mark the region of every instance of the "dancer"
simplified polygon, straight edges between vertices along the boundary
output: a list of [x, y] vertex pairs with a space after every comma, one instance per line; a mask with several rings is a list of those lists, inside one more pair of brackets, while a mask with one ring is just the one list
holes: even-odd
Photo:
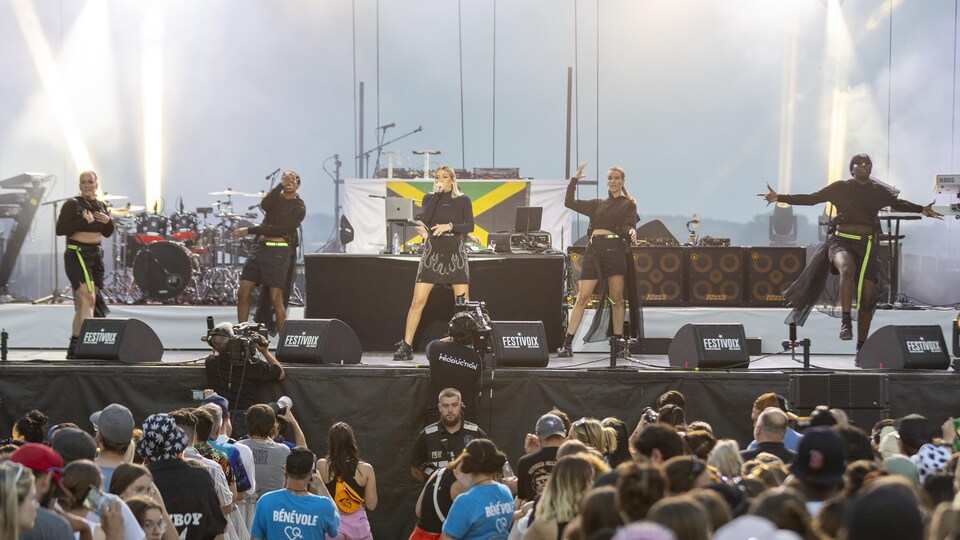
[[836, 229], [821, 247], [799, 278], [784, 294], [794, 310], [787, 322], [803, 324], [810, 310], [818, 301], [823, 290], [828, 270], [840, 277], [841, 328], [839, 339], [852, 340], [852, 323], [851, 312], [855, 287], [858, 313], [857, 352], [868, 336], [874, 308], [878, 265], [874, 235], [879, 229], [878, 211], [887, 206], [896, 211], [921, 213], [926, 216], [942, 219], [942, 215], [932, 209], [933, 203], [923, 206], [899, 198], [889, 190], [871, 179], [872, 161], [867, 154], [858, 154], [851, 159], [849, 167], [852, 178], [831, 183], [815, 193], [806, 195], [792, 195], [778, 194], [768, 185], [768, 192], [759, 194], [769, 204], [778, 202], [795, 205], [810, 206], [826, 202], [832, 203], [836, 210]]
[[80, 195], [66, 200], [62, 207], [56, 223], [56, 235], [68, 237], [64, 254], [64, 268], [74, 294], [75, 314], [66, 358], [73, 359], [81, 324], [85, 319], [94, 317], [98, 291], [103, 287], [104, 271], [102, 239], [110, 237], [114, 231], [114, 225], [109, 215], [109, 210], [106, 203], [97, 199], [97, 193], [99, 186], [97, 173], [89, 170], [81, 173], [79, 177]]
[[413, 340], [425, 305], [434, 286], [438, 284], [451, 284], [456, 298], [469, 299], [469, 269], [464, 237], [474, 230], [474, 218], [471, 200], [459, 190], [454, 170], [447, 165], [436, 170], [433, 192], [423, 197], [421, 214], [417, 219], [424, 225], [418, 225], [418, 231], [424, 239], [424, 247], [419, 266], [411, 305], [407, 316], [404, 337], [397, 345], [394, 361], [413, 360]]
[[[598, 283], [603, 279], [603, 284], [597, 292], [602, 301], [608, 300], [611, 310], [613, 333], [619, 344], [623, 334], [625, 311], [624, 296], [626, 276], [633, 267], [628, 264], [629, 246], [636, 238], [637, 208], [635, 199], [629, 195], [624, 185], [625, 173], [621, 167], [613, 167], [608, 170], [606, 180], [608, 195], [606, 199], [576, 200], [576, 189], [578, 181], [582, 176], [587, 163], [580, 163], [567, 188], [565, 206], [590, 218], [588, 229], [589, 241], [584, 255], [577, 297], [569, 319], [564, 343], [558, 351], [558, 357], [573, 357], [573, 339], [583, 317], [584, 311]], [[638, 317], [632, 316], [633, 326], [637, 327]], [[632, 302], [631, 306], [637, 306], [638, 302]]]
[[256, 284], [268, 288], [271, 304], [276, 314], [277, 332], [281, 332], [286, 316], [283, 294], [285, 288], [289, 289], [299, 240], [297, 230], [304, 218], [306, 211], [305, 204], [297, 192], [302, 182], [297, 172], [288, 170], [283, 173], [279, 184], [264, 197], [260, 205], [264, 212], [262, 225], [234, 230], [231, 235], [235, 239], [251, 234], [258, 235], [257, 244], [246, 260], [240, 278], [237, 309], [239, 323], [245, 323], [249, 315], [249, 300], [251, 291]]

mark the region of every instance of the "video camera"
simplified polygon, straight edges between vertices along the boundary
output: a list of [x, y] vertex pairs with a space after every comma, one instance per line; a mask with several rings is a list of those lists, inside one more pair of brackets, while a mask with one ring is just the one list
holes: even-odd
[[218, 352], [220, 357], [237, 364], [256, 361], [258, 347], [269, 345], [268, 333], [266, 325], [251, 322], [247, 322], [232, 326], [233, 335], [229, 335], [222, 327], [215, 327], [213, 317], [209, 315], [206, 320], [207, 324], [207, 334], [200, 339]]
[[474, 346], [477, 351], [483, 353], [491, 352], [492, 334], [492, 322], [484, 301], [467, 301], [463, 295], [456, 297], [454, 309], [454, 315], [461, 313], [466, 313], [477, 323], [477, 337]]

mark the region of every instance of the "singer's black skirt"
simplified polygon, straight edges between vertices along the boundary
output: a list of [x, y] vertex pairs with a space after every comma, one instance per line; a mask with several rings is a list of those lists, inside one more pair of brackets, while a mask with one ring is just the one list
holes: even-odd
[[417, 283], [448, 284], [469, 284], [469, 271], [468, 260], [463, 235], [454, 233], [437, 236], [431, 236], [426, 239], [417, 274]]

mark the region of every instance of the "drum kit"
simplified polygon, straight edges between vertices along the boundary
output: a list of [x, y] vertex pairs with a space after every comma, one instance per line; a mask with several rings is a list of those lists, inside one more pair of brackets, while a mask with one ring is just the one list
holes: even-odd
[[[197, 208], [195, 212], [185, 211], [181, 202], [176, 212], [167, 215], [156, 211], [149, 212], [141, 205], [112, 206], [111, 213], [116, 232], [113, 236], [114, 270], [106, 276], [103, 291], [108, 301], [122, 303], [157, 301], [185, 304], [235, 304], [242, 265], [252, 244], [247, 238], [233, 239], [231, 233], [234, 229], [256, 226], [257, 213], [234, 213], [233, 197], [262, 198], [266, 193], [245, 193], [228, 188], [209, 195], [222, 197], [209, 206]], [[109, 204], [128, 198], [124, 196], [106, 195], [101, 198]]]

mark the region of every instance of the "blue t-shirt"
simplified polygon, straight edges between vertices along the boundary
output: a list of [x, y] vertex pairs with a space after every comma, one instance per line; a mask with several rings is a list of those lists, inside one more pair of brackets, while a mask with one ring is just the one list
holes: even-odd
[[514, 511], [513, 498], [509, 489], [500, 483], [476, 486], [455, 499], [443, 527], [443, 532], [459, 540], [467, 540], [506, 539], [509, 534]]
[[290, 539], [305, 540], [324, 540], [324, 534], [334, 538], [338, 533], [340, 519], [334, 503], [331, 499], [311, 494], [303, 496], [294, 494], [283, 489], [264, 494], [257, 502], [251, 530], [251, 537], [269, 540], [286, 540]]

